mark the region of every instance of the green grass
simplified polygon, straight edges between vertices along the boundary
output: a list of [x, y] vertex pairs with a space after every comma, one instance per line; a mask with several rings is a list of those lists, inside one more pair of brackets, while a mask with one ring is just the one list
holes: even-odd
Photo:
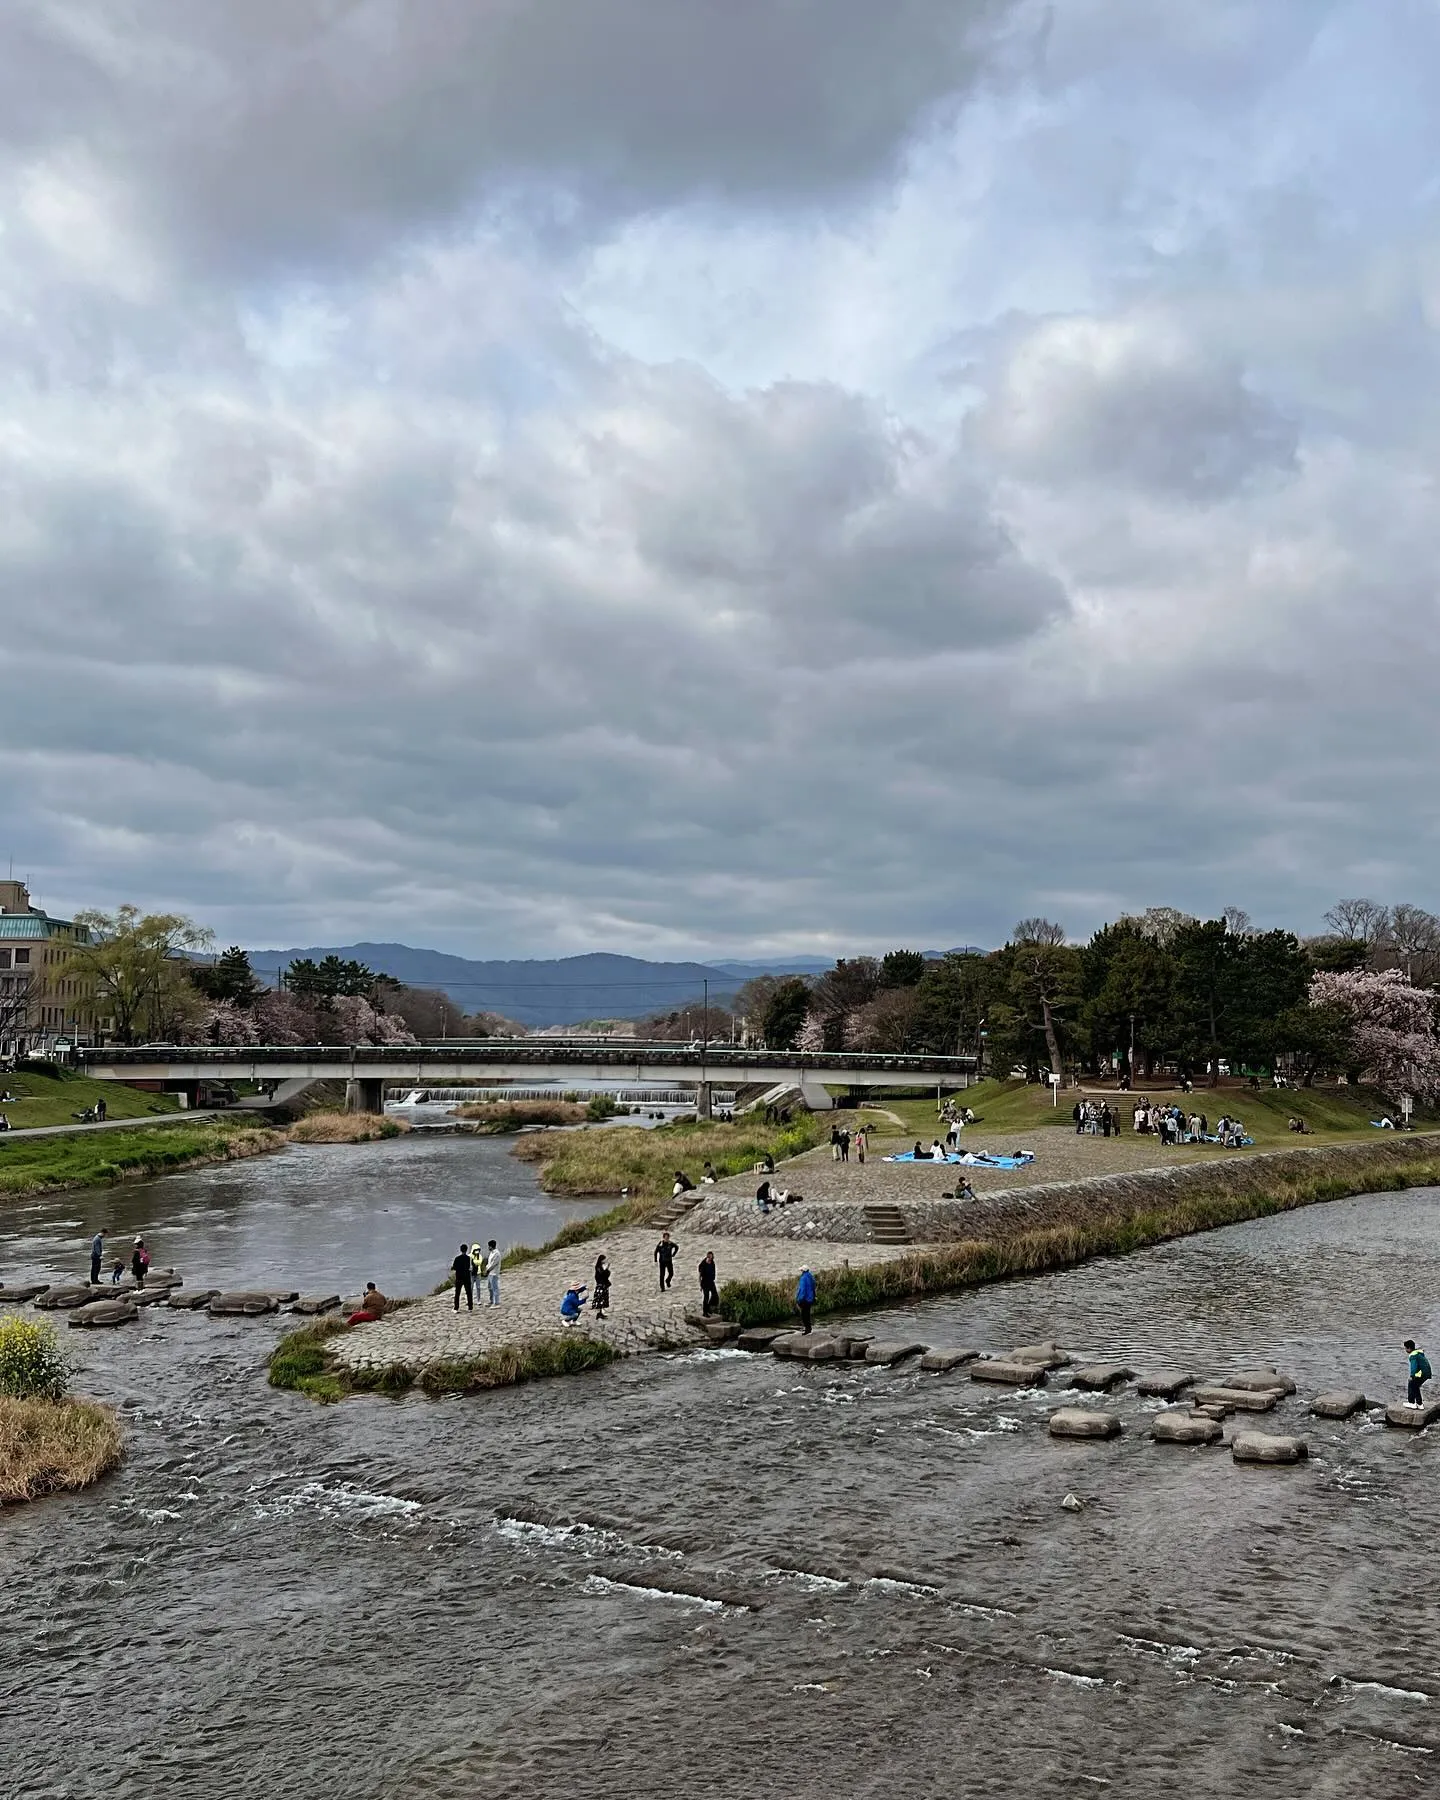
[[78, 1074], [48, 1075], [23, 1070], [0, 1077], [0, 1090], [18, 1093], [22, 1098], [1, 1107], [14, 1129], [76, 1123], [72, 1115], [91, 1107], [103, 1095], [110, 1118], [145, 1118], [161, 1115], [173, 1115], [179, 1110], [176, 1096], [143, 1092], [117, 1082], [96, 1080]]
[[173, 1123], [115, 1131], [18, 1140], [0, 1135], [0, 1196], [16, 1197], [58, 1189], [149, 1177], [204, 1162], [231, 1160], [284, 1146], [284, 1136], [237, 1119], [209, 1123]]
[[286, 1336], [271, 1354], [268, 1365], [270, 1384], [329, 1404], [361, 1391], [397, 1396], [417, 1387], [431, 1396], [474, 1393], [604, 1367], [620, 1354], [608, 1345], [574, 1333], [498, 1349], [480, 1357], [431, 1363], [417, 1369], [400, 1362], [373, 1369], [354, 1369], [332, 1363], [328, 1346], [331, 1339], [350, 1329], [341, 1319], [333, 1318], [311, 1322]]
[[712, 1161], [720, 1175], [747, 1173], [767, 1151], [779, 1162], [816, 1145], [828, 1135], [829, 1121], [803, 1112], [785, 1126], [767, 1126], [750, 1115], [728, 1124], [700, 1121], [649, 1128], [619, 1126], [556, 1135], [540, 1134], [520, 1140], [516, 1154], [541, 1163], [540, 1183], [548, 1192], [575, 1196], [617, 1194], [628, 1187], [630, 1203], [639, 1207], [635, 1222], [647, 1216], [656, 1203], [670, 1195], [674, 1171], [681, 1167], [697, 1182], [706, 1159]]
[[[1097, 1256], [1120, 1255], [1174, 1238], [1353, 1195], [1440, 1184], [1440, 1145], [1434, 1138], [1392, 1139], [1387, 1135], [1374, 1157], [1347, 1156], [1348, 1146], [1311, 1149], [1302, 1168], [1282, 1170], [1238, 1162], [1182, 1166], [1158, 1178], [1134, 1177], [1124, 1190], [1097, 1187], [1093, 1215], [920, 1252], [887, 1262], [816, 1273], [816, 1316], [890, 1305], [1004, 1279], [1073, 1266]], [[730, 1282], [720, 1288], [721, 1315], [744, 1326], [785, 1323], [795, 1317], [793, 1282]], [[1301, 1148], [1290, 1135], [1287, 1148]]]
[[[1177, 1104], [1189, 1112], [1203, 1111], [1213, 1124], [1223, 1112], [1243, 1119], [1259, 1150], [1378, 1136], [1369, 1121], [1394, 1108], [1370, 1089], [1332, 1086], [1303, 1089], [1249, 1088], [1244, 1081], [1226, 1080], [1214, 1089], [1197, 1085], [1189, 1095], [1176, 1088], [1139, 1083], [1132, 1094], [1119, 1093], [1112, 1087], [1085, 1086], [1087, 1094], [1101, 1094], [1125, 1114], [1124, 1138], [1131, 1138], [1129, 1110], [1137, 1093], [1159, 1104]], [[1073, 1131], [1070, 1113], [1078, 1094], [1074, 1089], [1061, 1090], [1056, 1107], [1046, 1087], [1017, 1080], [1004, 1082], [987, 1081], [949, 1097], [977, 1113], [976, 1129], [989, 1134], [1054, 1127]], [[881, 1114], [860, 1112], [859, 1118], [872, 1120], [873, 1136], [929, 1142], [938, 1132], [935, 1098], [890, 1100], [881, 1094], [875, 1104], [901, 1116], [903, 1130]], [[1312, 1132], [1303, 1138], [1287, 1130], [1290, 1117], [1304, 1117]], [[1417, 1123], [1430, 1122], [1435, 1115], [1416, 1113]]]

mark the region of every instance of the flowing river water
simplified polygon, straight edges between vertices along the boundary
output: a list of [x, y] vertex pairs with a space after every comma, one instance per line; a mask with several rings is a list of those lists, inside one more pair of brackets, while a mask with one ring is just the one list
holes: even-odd
[[[957, 1374], [784, 1363], [727, 1350], [645, 1357], [597, 1374], [464, 1400], [364, 1398], [325, 1409], [266, 1386], [263, 1358], [285, 1323], [151, 1314], [117, 1332], [67, 1332], [82, 1389], [125, 1406], [128, 1462], [90, 1492], [8, 1511], [0, 1521], [4, 1622], [0, 1792], [21, 1796], [540, 1796], [877, 1796], [992, 1795], [1391, 1796], [1432, 1792], [1440, 1778], [1440, 1641], [1432, 1546], [1440, 1437], [1306, 1419], [1302, 1396], [1341, 1383], [1396, 1398], [1403, 1383], [1402, 1337], [1434, 1340], [1440, 1309], [1440, 1194], [1429, 1190], [1336, 1203], [895, 1312], [872, 1325], [929, 1342], [1003, 1347], [1042, 1336], [1146, 1366], [1181, 1364], [1206, 1375], [1267, 1360], [1301, 1383], [1274, 1426], [1306, 1430], [1313, 1458], [1297, 1468], [1238, 1468], [1225, 1451], [1153, 1446], [1134, 1395], [1106, 1399], [1127, 1424], [1118, 1443], [1057, 1444], [1043, 1430], [1054, 1396], [989, 1390]], [[314, 1147], [90, 1195], [68, 1194], [5, 1209], [0, 1276], [76, 1271], [101, 1217], [124, 1239], [138, 1229], [191, 1280], [354, 1290], [369, 1276], [393, 1293], [432, 1286], [461, 1238], [541, 1239], [574, 1210], [539, 1196], [529, 1172], [494, 1141], [416, 1137], [357, 1148]]]

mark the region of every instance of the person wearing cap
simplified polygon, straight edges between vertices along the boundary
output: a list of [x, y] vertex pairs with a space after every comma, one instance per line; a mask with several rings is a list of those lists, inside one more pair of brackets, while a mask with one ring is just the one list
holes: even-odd
[[808, 1265], [801, 1269], [795, 1297], [796, 1305], [801, 1317], [803, 1333], [811, 1333], [811, 1314], [816, 1295], [815, 1279]]
[[560, 1313], [568, 1327], [577, 1323], [582, 1313], [585, 1301], [585, 1284], [572, 1282], [564, 1295], [560, 1307]]
[[143, 1288], [145, 1284], [145, 1275], [150, 1263], [149, 1254], [142, 1237], [135, 1236], [131, 1259], [131, 1271], [137, 1287]]

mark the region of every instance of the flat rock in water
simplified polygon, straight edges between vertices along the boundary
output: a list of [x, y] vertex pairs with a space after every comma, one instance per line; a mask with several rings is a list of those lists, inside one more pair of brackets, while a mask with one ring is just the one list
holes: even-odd
[[293, 1310], [298, 1314], [307, 1315], [321, 1314], [340, 1308], [342, 1298], [338, 1295], [311, 1296], [302, 1296], [294, 1302]]
[[1407, 1403], [1397, 1403], [1386, 1406], [1385, 1417], [1387, 1425], [1417, 1431], [1425, 1429], [1440, 1416], [1440, 1401], [1413, 1406]]
[[769, 1347], [773, 1355], [780, 1357], [805, 1357], [808, 1352], [807, 1334], [800, 1331], [781, 1332], [773, 1339]]
[[207, 1311], [213, 1316], [257, 1316], [278, 1310], [278, 1303], [272, 1295], [260, 1292], [222, 1292], [213, 1296], [208, 1303]]
[[290, 1304], [299, 1299], [299, 1290], [268, 1290], [268, 1296], [276, 1302], [277, 1306]]
[[146, 1307], [167, 1303], [171, 1293], [180, 1291], [163, 1285], [153, 1288], [147, 1285], [145, 1288], [132, 1290], [124, 1297], [129, 1304], [138, 1307]]
[[97, 1327], [118, 1325], [138, 1319], [138, 1310], [127, 1300], [108, 1299], [94, 1302], [71, 1311], [68, 1322], [71, 1327]]
[[1197, 1406], [1215, 1405], [1233, 1410], [1256, 1411], [1267, 1411], [1273, 1408], [1281, 1397], [1281, 1390], [1277, 1388], [1259, 1390], [1237, 1389], [1219, 1385], [1196, 1387], [1192, 1399]]
[[1225, 1377], [1218, 1385], [1237, 1390], [1263, 1392], [1273, 1390], [1285, 1395], [1295, 1394], [1297, 1385], [1290, 1377], [1279, 1374], [1271, 1368], [1241, 1372]]
[[87, 1304], [95, 1300], [95, 1289], [86, 1286], [47, 1286], [34, 1297], [34, 1306], [46, 1310], [69, 1309]]
[[850, 1360], [864, 1361], [869, 1344], [875, 1341], [872, 1334], [848, 1334], [846, 1339], [847, 1345], [847, 1355]]
[[741, 1330], [735, 1341], [738, 1348], [752, 1352], [769, 1351], [778, 1338], [789, 1335], [786, 1329], [781, 1327], [752, 1327]]
[[1185, 1408], [1158, 1414], [1151, 1424], [1151, 1436], [1156, 1442], [1195, 1445], [1211, 1444], [1219, 1441], [1223, 1436], [1222, 1426], [1217, 1420], [1202, 1414], [1193, 1413]]
[[[803, 1359], [814, 1362], [843, 1360], [840, 1349], [835, 1340], [827, 1336], [812, 1335], [807, 1347], [803, 1352]], [[795, 1352], [797, 1359], [801, 1356], [802, 1352]]]
[[[712, 1318], [704, 1322], [702, 1329], [711, 1342], [717, 1345], [727, 1343], [738, 1336], [740, 1327], [732, 1322]], [[302, 1302], [297, 1302], [294, 1309], [297, 1313], [302, 1310]], [[326, 1310], [323, 1306], [309, 1310]]]
[[1124, 1365], [1114, 1364], [1094, 1364], [1073, 1368], [1071, 1375], [1071, 1384], [1074, 1388], [1090, 1391], [1107, 1391], [1131, 1379], [1133, 1371]]
[[1043, 1365], [1032, 1362], [1017, 1362], [1007, 1359], [992, 1358], [979, 1360], [968, 1365], [971, 1380], [1013, 1386], [1045, 1386], [1048, 1373]]
[[1142, 1396], [1174, 1400], [1188, 1387], [1194, 1385], [1195, 1377], [1191, 1373], [1184, 1371], [1160, 1371], [1139, 1377], [1136, 1383], [1136, 1393]]
[[33, 1282], [4, 1287], [0, 1287], [0, 1304], [24, 1304], [32, 1301], [45, 1292], [51, 1284], [43, 1282]]
[[212, 1288], [203, 1288], [181, 1291], [172, 1289], [166, 1296], [166, 1305], [170, 1308], [181, 1310], [199, 1310], [207, 1306], [209, 1301], [220, 1291]]
[[921, 1359], [920, 1368], [930, 1372], [946, 1372], [978, 1359], [980, 1352], [974, 1349], [932, 1348]]
[[1069, 1438], [1106, 1439], [1118, 1436], [1122, 1429], [1120, 1420], [1115, 1415], [1082, 1408], [1061, 1408], [1050, 1416], [1048, 1427], [1051, 1436]]
[[1308, 1458], [1308, 1444], [1300, 1437], [1249, 1431], [1236, 1432], [1231, 1445], [1233, 1459], [1237, 1462], [1264, 1463], [1294, 1463]]
[[1339, 1390], [1321, 1394], [1311, 1403], [1311, 1411], [1315, 1416], [1332, 1419], [1346, 1419], [1367, 1408], [1366, 1396], [1358, 1390]]
[[924, 1344], [896, 1341], [879, 1340], [871, 1342], [866, 1349], [864, 1359], [868, 1364], [892, 1366], [913, 1355], [923, 1355], [928, 1347]]
[[1069, 1366], [1071, 1359], [1054, 1340], [1018, 1346], [1008, 1353], [1008, 1361], [1019, 1363], [1031, 1363], [1049, 1370]]

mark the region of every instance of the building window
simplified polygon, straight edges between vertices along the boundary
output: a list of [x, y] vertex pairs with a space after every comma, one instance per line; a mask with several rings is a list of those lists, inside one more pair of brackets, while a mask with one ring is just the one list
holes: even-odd
[[9, 969], [12, 965], [12, 954], [9, 948], [0, 949], [0, 969]]
[[19, 965], [29, 964], [30, 959], [30, 951], [27, 949], [17, 949], [14, 953], [14, 964]]

